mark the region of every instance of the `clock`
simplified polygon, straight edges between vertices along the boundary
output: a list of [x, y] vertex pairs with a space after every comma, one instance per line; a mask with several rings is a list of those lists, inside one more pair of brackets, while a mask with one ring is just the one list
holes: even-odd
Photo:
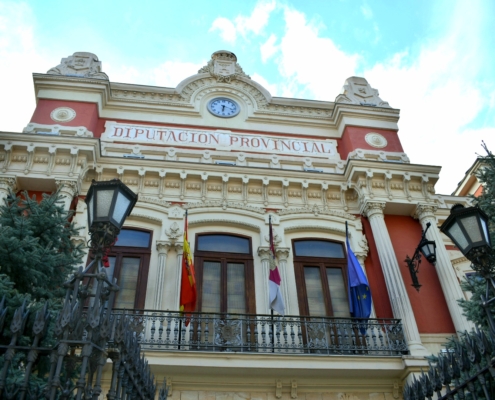
[[237, 102], [228, 98], [218, 97], [219, 98], [214, 98], [208, 102], [207, 107], [209, 112], [216, 116], [224, 118], [228, 118], [236, 116], [240, 111], [240, 107]]

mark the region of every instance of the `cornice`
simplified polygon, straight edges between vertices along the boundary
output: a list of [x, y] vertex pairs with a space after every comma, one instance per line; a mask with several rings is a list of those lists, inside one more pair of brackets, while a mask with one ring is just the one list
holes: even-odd
[[258, 225], [252, 224], [239, 220], [226, 219], [216, 218], [206, 218], [204, 219], [190, 220], [188, 223], [189, 226], [203, 225], [222, 224], [233, 226], [242, 226], [246, 227], [255, 232], [260, 232], [260, 228]]

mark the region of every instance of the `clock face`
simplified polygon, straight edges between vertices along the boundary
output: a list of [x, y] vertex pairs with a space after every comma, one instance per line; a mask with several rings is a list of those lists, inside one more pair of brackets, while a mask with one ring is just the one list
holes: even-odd
[[228, 118], [236, 116], [240, 112], [240, 108], [238, 104], [234, 101], [230, 99], [226, 98], [215, 98], [210, 100], [207, 107], [210, 112], [214, 115], [219, 117]]

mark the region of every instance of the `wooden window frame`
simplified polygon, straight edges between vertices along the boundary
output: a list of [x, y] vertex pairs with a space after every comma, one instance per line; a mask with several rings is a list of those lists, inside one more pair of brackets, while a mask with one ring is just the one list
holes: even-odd
[[134, 306], [134, 310], [143, 310], [145, 305], [148, 279], [151, 254], [151, 248], [153, 241], [153, 231], [141, 228], [125, 227], [121, 229], [123, 230], [142, 231], [150, 234], [149, 246], [147, 248], [143, 247], [119, 246], [113, 246], [108, 254], [109, 257], [116, 257], [115, 264], [114, 276], [120, 276], [122, 265], [122, 258], [127, 257], [140, 258], [140, 261]]
[[[297, 290], [299, 310], [300, 316], [310, 316], [304, 270], [305, 266], [313, 267], [318, 267], [320, 271], [320, 276], [321, 282], [328, 282], [326, 272], [326, 268], [341, 268], [345, 284], [347, 281], [347, 263], [346, 250], [343, 242], [311, 237], [311, 238], [292, 239], [292, 248], [294, 256], [294, 267]], [[305, 241], [306, 240], [313, 240], [331, 242], [341, 244], [344, 252], [344, 258], [329, 258], [319, 257], [297, 256], [295, 250], [295, 242]], [[326, 316], [330, 317], [334, 316], [330, 291], [328, 283], [322, 285], [325, 303]]]
[[195, 240], [195, 249], [198, 249], [198, 240], [201, 236], [222, 234], [223, 235], [244, 238], [249, 240], [249, 244], [250, 254], [244, 254], [195, 250], [194, 255], [194, 261], [196, 276], [196, 284], [198, 297], [197, 304], [197, 310], [201, 311], [202, 307], [203, 283], [203, 265], [204, 261], [212, 261], [221, 263], [221, 296], [220, 313], [227, 313], [227, 263], [231, 262], [236, 263], [244, 263], [245, 293], [246, 314], [256, 314], [256, 303], [254, 273], [254, 264], [252, 250], [252, 240], [249, 236], [219, 232], [205, 232], [196, 235]]

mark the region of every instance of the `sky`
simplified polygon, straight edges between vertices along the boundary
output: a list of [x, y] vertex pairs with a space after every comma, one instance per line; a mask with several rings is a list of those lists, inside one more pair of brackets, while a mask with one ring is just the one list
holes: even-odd
[[495, 152], [495, 0], [225, 0], [97, 1], [71, 2], [54, 0], [0, 1], [0, 131], [20, 132], [28, 124], [35, 107], [32, 72], [43, 73], [59, 64], [61, 59], [81, 50], [97, 54], [111, 82], [120, 82], [173, 87], [205, 65], [215, 50], [228, 50], [235, 53], [243, 70], [275, 96], [334, 101], [349, 76], [364, 76], [372, 87], [379, 90], [381, 98], [400, 110], [399, 135], [404, 149], [412, 163], [443, 166], [436, 192], [450, 195], [478, 155], [483, 155], [482, 140]]

